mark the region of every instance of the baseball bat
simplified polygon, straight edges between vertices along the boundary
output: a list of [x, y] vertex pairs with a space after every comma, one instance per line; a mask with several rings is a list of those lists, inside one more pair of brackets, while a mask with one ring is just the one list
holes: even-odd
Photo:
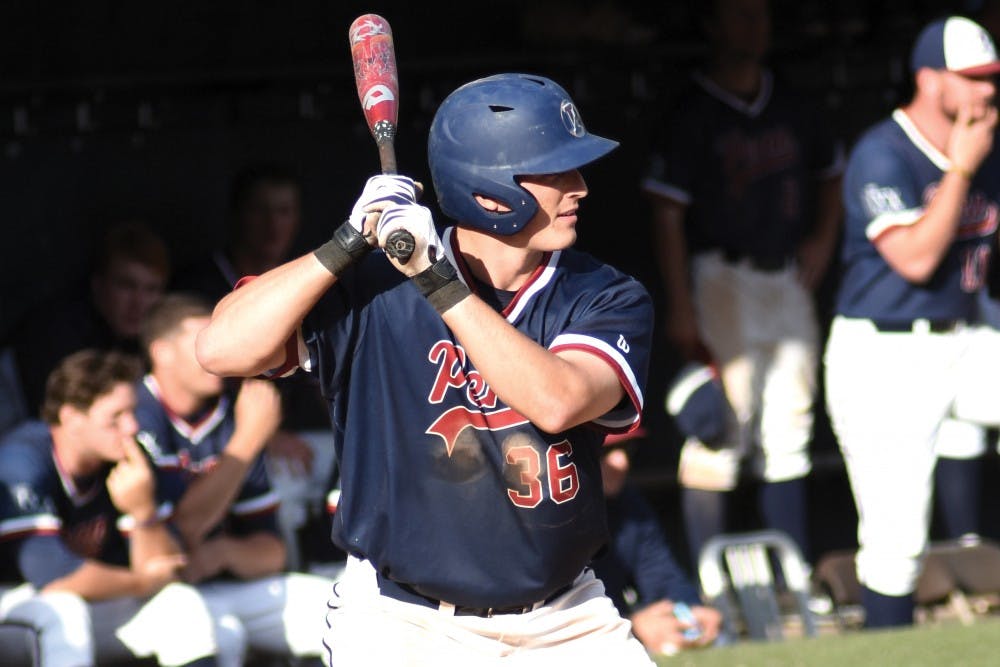
[[[397, 69], [391, 28], [387, 20], [376, 14], [364, 14], [354, 20], [349, 29], [349, 40], [358, 95], [366, 121], [378, 148], [382, 174], [395, 174], [397, 170], [395, 147], [399, 93]], [[388, 236], [385, 251], [404, 265], [412, 255], [415, 245], [413, 235], [405, 230], [397, 230]]]

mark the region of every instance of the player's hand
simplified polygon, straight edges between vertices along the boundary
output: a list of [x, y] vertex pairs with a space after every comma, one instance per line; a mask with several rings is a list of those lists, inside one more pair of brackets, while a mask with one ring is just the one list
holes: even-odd
[[268, 456], [275, 460], [279, 460], [285, 463], [292, 474], [301, 476], [309, 473], [312, 469], [314, 454], [312, 449], [306, 441], [294, 433], [280, 429], [267, 444], [266, 448]]
[[243, 381], [234, 405], [235, 430], [233, 439], [226, 449], [237, 447], [237, 451], [229, 449], [229, 453], [239, 455], [248, 459], [256, 457], [278, 429], [282, 418], [281, 399], [280, 394], [272, 381], [255, 378], [248, 378]]
[[961, 105], [959, 109], [948, 140], [948, 156], [954, 166], [970, 174], [974, 174], [991, 150], [998, 116], [997, 107], [990, 105], [978, 108], [971, 105]]
[[715, 608], [703, 606], [693, 606], [691, 610], [699, 625], [701, 630], [701, 636], [691, 644], [697, 646], [706, 646], [711, 644], [718, 638], [722, 623], [722, 613]]
[[138, 443], [130, 436], [122, 438], [124, 457], [116, 463], [108, 475], [106, 485], [111, 501], [120, 512], [131, 515], [137, 522], [144, 522], [152, 518], [157, 513], [154, 494], [155, 484], [152, 470]]
[[417, 184], [409, 177], [398, 175], [379, 175], [369, 178], [360, 196], [354, 205], [348, 220], [351, 225], [356, 231], [360, 232], [371, 245], [375, 246], [375, 226], [379, 217], [379, 213], [389, 204], [398, 204], [402, 205], [415, 203], [418, 196]]
[[388, 238], [394, 231], [404, 229], [412, 235], [414, 240], [414, 248], [411, 256], [405, 263], [401, 263], [387, 252], [386, 255], [396, 268], [409, 277], [413, 276], [428, 268], [444, 254], [444, 248], [436, 230], [431, 212], [428, 208], [411, 203], [403, 205], [391, 204], [384, 208], [377, 226], [378, 244], [384, 248]]
[[667, 600], [660, 600], [641, 609], [630, 616], [633, 633], [646, 648], [649, 652], [657, 654], [673, 654], [685, 647], [686, 643], [684, 636], [685, 625], [673, 614], [673, 603]]
[[216, 576], [226, 568], [226, 539], [223, 535], [205, 540], [188, 550], [186, 564], [180, 574], [185, 582], [194, 584]]

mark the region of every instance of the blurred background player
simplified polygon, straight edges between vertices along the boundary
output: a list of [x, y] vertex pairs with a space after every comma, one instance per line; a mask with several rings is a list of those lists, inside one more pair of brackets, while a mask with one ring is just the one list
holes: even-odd
[[844, 457], [859, 516], [857, 574], [862, 586], [867, 627], [902, 625], [913, 623], [913, 596], [926, 544], [938, 440], [946, 418], [996, 425], [999, 373], [995, 348], [980, 346], [971, 323], [995, 247], [1000, 204], [1000, 166], [992, 147], [997, 118], [995, 76], [1000, 70], [993, 42], [983, 28], [966, 18], [951, 17], [928, 24], [916, 39], [910, 56], [915, 90], [908, 103], [864, 134], [852, 151], [844, 181], [846, 227], [842, 250], [843, 272], [825, 358], [828, 409]]
[[182, 573], [185, 580], [197, 584], [215, 618], [220, 665], [242, 665], [249, 648], [271, 655], [318, 658], [322, 654], [323, 616], [333, 582], [325, 578], [286, 571], [286, 545], [277, 527], [275, 514], [279, 500], [270, 485], [261, 452], [280, 422], [280, 397], [271, 380], [244, 379], [235, 397], [225, 392], [222, 379], [203, 370], [195, 356], [195, 335], [210, 322], [210, 305], [194, 295], [167, 294], [150, 313], [141, 333], [151, 370], [137, 386], [139, 438], [157, 467], [162, 498], [173, 506], [170, 520], [183, 542], [188, 562]]
[[[428, 142], [429, 164], [440, 209], [457, 223], [438, 236], [429, 210], [415, 204], [415, 183], [402, 175], [370, 178], [348, 219], [321, 248], [241, 285], [220, 302], [198, 340], [198, 360], [215, 374], [247, 376], [304, 367], [321, 380], [334, 422], [342, 491], [334, 520], [334, 539], [352, 554], [331, 600], [327, 641], [333, 664], [476, 665], [509, 657], [513, 664], [651, 664], [648, 656], [587, 565], [608, 539], [599, 461], [604, 432], [626, 432], [639, 426], [652, 326], [652, 300], [638, 281], [572, 248], [587, 187], [578, 169], [611, 152], [618, 143], [588, 133], [567, 91], [546, 77], [503, 73], [471, 82], [452, 92], [436, 111]], [[408, 230], [416, 244], [405, 264], [373, 249], [398, 229]]]
[[752, 464], [752, 474], [760, 479], [759, 514], [766, 527], [784, 530], [808, 554], [805, 478], [811, 468], [809, 453], [817, 379], [819, 332], [812, 292], [819, 286], [833, 257], [841, 215], [839, 196], [840, 153], [815, 105], [792, 91], [762, 64], [771, 38], [768, 0], [717, 0], [706, 3], [703, 26], [712, 47], [704, 70], [693, 74], [690, 88], [679, 100], [642, 189], [651, 196], [658, 256], [667, 301], [666, 332], [682, 358], [716, 363], [732, 410], [725, 446], [717, 453], [690, 439], [681, 450], [679, 473], [685, 522], [692, 562], [696, 563], [704, 542], [729, 528], [726, 505], [728, 493], [737, 485], [740, 461]]
[[[623, 616], [631, 621], [633, 632], [651, 654], [674, 653], [680, 650], [711, 645], [718, 636], [721, 624], [721, 615], [716, 609], [702, 605], [698, 590], [674, 559], [658, 517], [638, 489], [627, 481], [630, 465], [627, 443], [606, 444], [601, 463], [603, 489], [607, 499], [608, 521], [611, 540], [608, 552], [593, 563], [594, 572], [604, 584], [606, 592]], [[674, 611], [679, 602], [690, 608], [696, 623], [692, 624], [682, 621]]]
[[56, 302], [43, 304], [28, 317], [13, 339], [14, 357], [29, 416], [37, 417], [48, 375], [57, 364], [70, 353], [86, 348], [122, 351], [131, 354], [139, 355], [138, 333], [145, 315], [161, 296], [169, 280], [171, 267], [168, 247], [161, 237], [144, 222], [125, 222], [110, 227], [105, 233], [97, 250], [86, 291]]
[[182, 549], [158, 515], [153, 472], [135, 438], [137, 430], [133, 384], [141, 371], [138, 359], [113, 352], [82, 350], [66, 358], [49, 376], [42, 413], [44, 422], [29, 420], [8, 434], [0, 445], [0, 537], [4, 560], [15, 565], [25, 584], [0, 601], [4, 620], [17, 620], [39, 629], [42, 665], [94, 665], [132, 657], [155, 656], [160, 665], [214, 665], [215, 644], [212, 621], [205, 603], [195, 589], [179, 582], [178, 572], [186, 563]]
[[[240, 277], [261, 274], [289, 260], [302, 226], [302, 189], [299, 177], [290, 169], [276, 162], [255, 162], [245, 166], [234, 176], [230, 187], [225, 246], [176, 273], [172, 290], [201, 294], [212, 306], [231, 291]], [[315, 537], [301, 534], [315, 514], [322, 514], [323, 499], [334, 471], [334, 452], [327, 408], [314, 378], [304, 373], [275, 380], [282, 396], [282, 423], [266, 445], [266, 460], [272, 483], [282, 499], [279, 511], [279, 522], [290, 549], [289, 563], [296, 568], [318, 555], [308, 549], [301, 554], [297, 537]]]

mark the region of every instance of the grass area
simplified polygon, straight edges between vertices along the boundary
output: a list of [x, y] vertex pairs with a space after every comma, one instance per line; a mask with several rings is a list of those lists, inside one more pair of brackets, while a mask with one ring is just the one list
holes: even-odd
[[974, 667], [999, 665], [998, 640], [1000, 636], [1000, 619], [986, 619], [969, 626], [950, 624], [920, 626], [903, 630], [852, 632], [837, 636], [823, 636], [812, 639], [793, 639], [774, 643], [750, 642], [657, 658], [659, 667], [889, 667], [899, 665], [907, 667]]

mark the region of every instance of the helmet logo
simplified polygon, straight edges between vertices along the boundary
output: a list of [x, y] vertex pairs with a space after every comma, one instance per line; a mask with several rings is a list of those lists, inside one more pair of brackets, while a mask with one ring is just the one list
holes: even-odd
[[561, 118], [564, 125], [571, 135], [575, 137], [581, 137], [585, 135], [586, 131], [579, 113], [572, 101], [568, 100], [564, 100], [561, 104], [560, 111]]

